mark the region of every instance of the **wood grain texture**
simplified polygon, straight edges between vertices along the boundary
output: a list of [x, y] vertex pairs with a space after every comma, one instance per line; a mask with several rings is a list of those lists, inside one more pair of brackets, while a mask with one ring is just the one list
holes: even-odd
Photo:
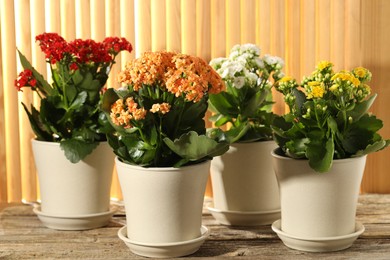
[[[196, 253], [184, 259], [209, 259], [222, 258], [227, 259], [240, 256], [246, 259], [315, 259], [319, 257], [323, 259], [388, 259], [390, 248], [390, 201], [390, 195], [365, 194], [360, 196], [358, 206], [356, 219], [364, 224], [366, 230], [349, 249], [337, 252], [323, 253], [309, 253], [290, 249], [286, 247], [271, 229], [269, 225], [254, 227], [230, 227], [221, 225], [204, 209], [202, 224], [210, 228], [211, 234]], [[126, 223], [123, 206], [113, 206], [118, 210], [107, 227], [84, 231], [58, 231], [45, 228], [32, 211], [32, 206], [15, 204], [0, 204], [0, 258], [11, 259], [95, 259], [146, 259], [132, 254], [126, 246], [117, 236], [117, 230]]]

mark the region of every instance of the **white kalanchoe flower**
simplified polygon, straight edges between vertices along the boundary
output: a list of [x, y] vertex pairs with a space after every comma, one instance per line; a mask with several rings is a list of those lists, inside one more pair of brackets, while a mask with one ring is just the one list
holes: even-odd
[[269, 65], [273, 65], [278, 63], [279, 61], [278, 57], [269, 55], [270, 54], [266, 54], [265, 56], [264, 54], [263, 61]]
[[235, 77], [233, 80], [233, 86], [238, 89], [240, 89], [244, 86], [245, 82], [245, 77], [241, 76], [239, 77]]
[[222, 65], [227, 59], [225, 58], [214, 58], [216, 59], [212, 59], [209, 64], [211, 66], [216, 70], [220, 68]]

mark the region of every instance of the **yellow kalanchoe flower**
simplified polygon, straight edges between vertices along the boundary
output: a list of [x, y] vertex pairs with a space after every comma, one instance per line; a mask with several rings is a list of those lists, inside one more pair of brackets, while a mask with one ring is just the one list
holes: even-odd
[[317, 98], [322, 98], [325, 93], [325, 89], [324, 84], [316, 81], [311, 81], [313, 82], [308, 82], [308, 86], [310, 87], [309, 93], [307, 93], [307, 97], [308, 99]]
[[331, 79], [333, 81], [337, 81], [335, 80], [339, 79], [343, 81], [348, 81], [350, 82], [356, 87], [360, 85], [360, 80], [354, 76], [354, 75], [349, 72], [345, 71], [340, 71], [340, 72], [333, 75]]
[[327, 61], [321, 61], [317, 64], [317, 68], [320, 72], [321, 71], [325, 69], [333, 66], [333, 64], [331, 62]]

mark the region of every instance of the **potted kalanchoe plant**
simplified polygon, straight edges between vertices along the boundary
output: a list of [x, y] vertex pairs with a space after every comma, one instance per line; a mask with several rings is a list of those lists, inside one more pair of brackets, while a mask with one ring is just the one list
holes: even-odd
[[[131, 52], [133, 47], [125, 38], [109, 37], [102, 42], [78, 39], [68, 42], [56, 33], [44, 33], [37, 36], [36, 40], [44, 53], [51, 70], [52, 82], [50, 83], [34, 68], [23, 54], [19, 52], [20, 61], [24, 69], [15, 81], [16, 88], [20, 91], [27, 87], [32, 89], [40, 99], [39, 107], [23, 105], [36, 137], [32, 141], [34, 157], [38, 172], [41, 196], [41, 207], [35, 209], [38, 215], [47, 226], [59, 229], [82, 229], [100, 226], [110, 217], [109, 206], [109, 197], [114, 158], [106, 141], [106, 134], [114, 130], [105, 115], [100, 109], [101, 96], [111, 68], [115, 62], [115, 57], [123, 50]], [[68, 218], [58, 222], [54, 219], [59, 217]], [[67, 221], [70, 217], [75, 217], [75, 222]], [[78, 219], [86, 225], [77, 223]], [[99, 215], [91, 218], [91, 214]]]
[[[333, 71], [333, 64], [327, 61], [323, 61], [318, 63], [314, 72], [299, 84], [292, 77], [285, 77], [277, 82], [276, 89], [284, 95], [284, 99], [289, 108], [289, 112], [282, 117], [275, 120], [273, 126], [276, 141], [280, 147], [273, 152], [275, 172], [280, 186], [282, 215], [280, 221], [275, 222], [273, 227], [279, 234], [288, 246], [299, 249], [313, 251], [329, 251], [343, 249], [349, 247], [357, 236], [364, 231], [364, 227], [359, 223], [355, 223], [356, 205], [367, 154], [381, 150], [389, 145], [389, 140], [385, 140], [377, 133], [383, 126], [382, 121], [368, 111], [376, 98], [376, 94], [371, 95], [371, 90], [367, 83], [372, 79], [370, 71], [362, 67], [357, 67], [350, 71], [345, 70], [337, 72]], [[311, 243], [303, 238], [316, 239], [317, 243]], [[298, 240], [291, 241], [291, 236], [304, 239]], [[325, 237], [330, 239], [321, 241]], [[347, 235], [350, 239], [344, 240]]]
[[[117, 156], [116, 162], [120, 183], [124, 197], [127, 220], [127, 225], [118, 231], [118, 235], [135, 253], [149, 257], [179, 256], [192, 253], [197, 250], [208, 234], [207, 228], [201, 226], [201, 214], [206, 183], [209, 171], [210, 159], [225, 152], [228, 148], [227, 142], [210, 138], [206, 132], [204, 117], [208, 107], [209, 93], [219, 93], [224, 87], [222, 79], [205, 61], [197, 57], [176, 53], [162, 52], [145, 52], [137, 59], [130, 61], [118, 76], [119, 81], [125, 86], [117, 90], [111, 88], [104, 93], [102, 106], [116, 132], [108, 135], [109, 143]], [[153, 245], [163, 250], [152, 250]]]
[[[249, 225], [270, 224], [280, 216], [279, 193], [275, 176], [272, 167], [270, 153], [276, 146], [273, 140], [271, 125], [276, 116], [272, 111], [272, 85], [282, 77], [283, 59], [268, 54], [261, 57], [259, 48], [253, 44], [235, 45], [227, 58], [218, 58], [211, 60], [210, 64], [219, 73], [226, 84], [226, 91], [210, 95], [210, 110], [215, 113], [210, 119], [219, 128], [212, 130], [212, 134], [225, 139], [231, 144], [228, 152], [214, 159], [211, 165], [211, 175], [214, 205], [209, 207], [210, 211], [221, 223], [231, 225]], [[224, 125], [228, 128], [223, 130]]]

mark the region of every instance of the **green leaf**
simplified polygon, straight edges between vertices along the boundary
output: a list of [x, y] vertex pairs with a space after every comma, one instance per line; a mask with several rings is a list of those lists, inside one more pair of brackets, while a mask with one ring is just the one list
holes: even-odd
[[24, 69], [28, 69], [32, 71], [34, 77], [38, 82], [39, 84], [36, 86], [46, 95], [51, 95], [53, 94], [53, 90], [49, 83], [44, 79], [43, 75], [38, 72], [35, 68], [33, 68], [31, 64], [25, 56], [18, 50], [20, 60], [22, 65]]
[[353, 121], [357, 121], [358, 120], [369, 110], [373, 103], [376, 98], [377, 94], [373, 94], [373, 95], [368, 98], [368, 99], [363, 101], [363, 102], [356, 104], [353, 110], [347, 112], [347, 119], [350, 115], [353, 119]]
[[236, 99], [230, 94], [226, 92], [221, 92], [217, 94], [212, 94], [209, 96], [209, 100], [212, 105], [216, 110], [218, 112], [222, 114], [231, 116], [232, 117], [236, 117], [239, 113], [238, 104], [236, 104]]
[[31, 112], [29, 111], [24, 103], [22, 103], [22, 105], [27, 114], [29, 121], [33, 131], [37, 137], [38, 140], [48, 141], [52, 141], [52, 136], [49, 134], [51, 133], [46, 132], [42, 125], [42, 123], [40, 120], [39, 113], [32, 104], [31, 107]]
[[191, 131], [186, 134], [184, 134], [177, 139], [173, 141], [168, 138], [164, 138], [165, 144], [174, 152], [181, 157], [190, 161], [196, 161], [206, 157], [212, 157], [220, 155], [226, 152], [229, 148], [228, 143], [219, 143], [212, 139], [204, 135], [198, 135], [195, 131]]
[[354, 157], [356, 157], [365, 155], [371, 153], [376, 152], [383, 149], [389, 145], [389, 140], [387, 143], [385, 140], [381, 140], [369, 145], [365, 148], [365, 149], [357, 151], [355, 155], [351, 156]]
[[330, 138], [321, 140], [315, 139], [310, 140], [310, 142], [306, 144], [307, 147], [306, 152], [306, 156], [309, 160], [310, 167], [316, 171], [321, 173], [329, 171], [329, 170], [332, 165], [334, 153], [334, 142], [333, 135], [331, 135]]
[[99, 144], [98, 142], [88, 143], [82, 140], [72, 139], [67, 139], [69, 140], [64, 140], [60, 142], [60, 146], [61, 148], [64, 152], [66, 157], [70, 162], [75, 163], [80, 162], [78, 161], [82, 160], [94, 150]]
[[225, 133], [228, 139], [229, 143], [234, 143], [241, 139], [248, 131], [251, 127], [249, 123], [249, 122], [241, 124], [237, 127], [232, 127], [227, 131]]
[[119, 97], [115, 90], [116, 89], [110, 88], [103, 94], [103, 97], [101, 107], [102, 111], [107, 112], [105, 113], [110, 113], [111, 109], [111, 105], [117, 100], [119, 99]]
[[84, 91], [83, 91], [79, 93], [78, 94], [76, 98], [71, 104], [69, 109], [74, 109], [76, 110], [83, 106], [85, 102], [87, 97], [87, 93]]
[[242, 115], [246, 117], [252, 117], [262, 106], [262, 104], [267, 96], [268, 92], [264, 91], [265, 92], [258, 92], [253, 96], [250, 99], [246, 105], [245, 103], [243, 107]]

